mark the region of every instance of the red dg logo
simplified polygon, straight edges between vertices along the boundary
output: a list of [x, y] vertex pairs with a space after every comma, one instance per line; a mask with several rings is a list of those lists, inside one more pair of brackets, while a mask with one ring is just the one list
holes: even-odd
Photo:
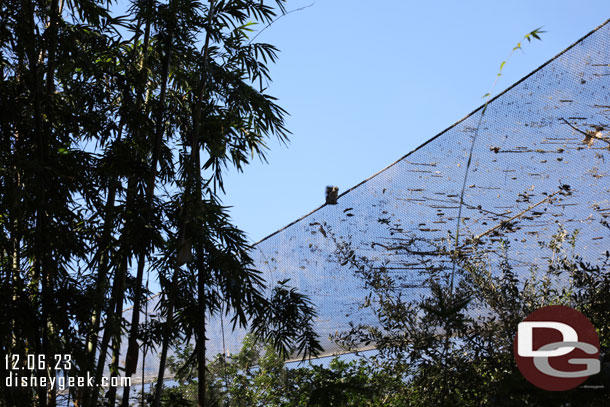
[[589, 320], [581, 313], [571, 308], [564, 306], [555, 305], [541, 308], [530, 314], [518, 327], [518, 331], [513, 344], [513, 350], [518, 368], [527, 380], [536, 386], [545, 390], [554, 391], [562, 391], [574, 388], [581, 384], [590, 376], [600, 372], [599, 352], [600, 344], [595, 329]]

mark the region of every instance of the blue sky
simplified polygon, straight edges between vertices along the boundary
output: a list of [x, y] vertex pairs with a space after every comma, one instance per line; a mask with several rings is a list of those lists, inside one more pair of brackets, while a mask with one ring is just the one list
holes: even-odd
[[[254, 160], [243, 173], [231, 172], [225, 178], [226, 195], [222, 202], [231, 207], [232, 220], [255, 242], [323, 204], [325, 185], [337, 185], [342, 192], [374, 174], [468, 114], [483, 103], [482, 95], [489, 91], [501, 63], [526, 33], [542, 25], [546, 32], [539, 41], [524, 45], [524, 52], [517, 52], [506, 65], [494, 93], [498, 93], [544, 63], [606, 20], [607, 1], [518, 1], [504, 2], [482, 1], [439, 1], [433, 2], [386, 0], [375, 2], [355, 0], [316, 0], [312, 6], [281, 18], [258, 37], [257, 41], [273, 43], [281, 50], [279, 62], [271, 68], [270, 92], [289, 113], [287, 125], [292, 134], [288, 148], [272, 140], [267, 164]], [[288, 2], [288, 10], [310, 5], [310, 0]]]

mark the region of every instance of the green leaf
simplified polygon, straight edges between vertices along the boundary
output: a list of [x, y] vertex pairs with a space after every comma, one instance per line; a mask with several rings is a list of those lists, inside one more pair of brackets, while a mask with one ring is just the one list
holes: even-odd
[[535, 38], [536, 39], [541, 40], [539, 34], [545, 33], [546, 32], [542, 30], [542, 27], [540, 27], [536, 29], [525, 35], [524, 38], [528, 40], [528, 42], [531, 42], [531, 37]]
[[243, 32], [244, 31], [253, 32], [254, 30], [248, 26], [253, 25], [253, 23], [249, 22], [251, 23], [247, 23], [239, 27], [239, 30]]
[[486, 98], [486, 97], [490, 96], [490, 93], [487, 93], [483, 95], [482, 98]]

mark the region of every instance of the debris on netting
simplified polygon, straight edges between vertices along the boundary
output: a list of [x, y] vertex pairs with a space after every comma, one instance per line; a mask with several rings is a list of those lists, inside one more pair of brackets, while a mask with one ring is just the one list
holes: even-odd
[[[499, 243], [509, 241], [517, 275], [529, 275], [531, 268], [548, 264], [547, 251], [540, 248], [557, 233], [559, 225], [570, 233], [578, 231], [575, 251], [589, 262], [601, 261], [609, 245], [610, 189], [610, 33], [610, 24], [605, 23], [489, 102], [478, 134], [464, 196], [460, 228], [459, 252], [466, 255], [470, 251], [486, 252], [493, 263]], [[368, 292], [359, 271], [349, 259], [362, 258], [385, 271], [400, 283], [402, 297], [416, 299], [427, 295], [430, 288], [421, 283], [421, 269], [446, 266], [452, 252], [438, 250], [455, 236], [461, 189], [473, 133], [482, 112], [480, 108], [386, 168], [339, 196], [337, 187], [327, 187], [325, 205], [257, 243], [253, 255], [257, 266], [269, 284], [289, 279], [287, 284], [308, 295], [318, 311], [316, 327], [327, 355], [341, 350], [328, 337], [348, 330], [352, 324], [375, 324], [375, 316], [362, 305]], [[226, 351], [237, 352], [246, 330], [232, 332], [218, 316], [209, 320], [207, 350], [209, 357]], [[151, 357], [145, 363], [153, 371], [158, 362]]]

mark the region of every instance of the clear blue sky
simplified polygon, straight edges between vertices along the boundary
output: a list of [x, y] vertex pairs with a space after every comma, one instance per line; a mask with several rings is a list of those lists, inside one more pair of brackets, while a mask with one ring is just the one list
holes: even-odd
[[[256, 39], [274, 44], [281, 50], [279, 62], [273, 68], [270, 92], [290, 114], [286, 123], [293, 134], [287, 148], [274, 141], [270, 143], [269, 165], [255, 161], [241, 174], [232, 171], [226, 178], [224, 204], [231, 206], [232, 220], [255, 242], [323, 204], [325, 185], [336, 185], [344, 191], [385, 167], [466, 115], [483, 103], [482, 95], [489, 91], [501, 63], [526, 33], [540, 26], [546, 31], [541, 40], [525, 45], [524, 52], [517, 52], [506, 65], [494, 93], [498, 93], [554, 56], [606, 20], [607, 2], [599, 1], [442, 1], [428, 2], [402, 1], [316, 0], [313, 6], [283, 17]], [[289, 10], [312, 4], [309, 0], [288, 2]]]

